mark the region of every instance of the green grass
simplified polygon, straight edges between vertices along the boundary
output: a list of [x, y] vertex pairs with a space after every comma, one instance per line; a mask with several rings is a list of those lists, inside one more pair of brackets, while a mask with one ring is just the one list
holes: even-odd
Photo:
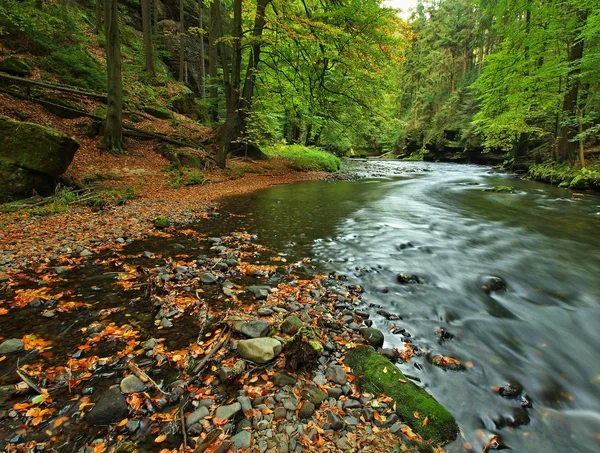
[[567, 163], [557, 163], [552, 161], [548, 161], [540, 164], [534, 164], [529, 167], [528, 175], [534, 180], [538, 180], [565, 187], [576, 189], [591, 189], [600, 190], [600, 162], [588, 164], [586, 168], [572, 167]]
[[300, 145], [271, 145], [264, 148], [263, 151], [269, 158], [283, 158], [287, 160], [290, 168], [299, 171], [321, 171], [334, 172], [340, 170], [341, 161], [337, 156], [314, 147], [307, 147]]

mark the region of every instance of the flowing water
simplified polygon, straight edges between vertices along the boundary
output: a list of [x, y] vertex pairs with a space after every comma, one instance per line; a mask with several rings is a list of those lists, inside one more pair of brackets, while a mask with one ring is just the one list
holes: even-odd
[[[287, 253], [291, 259], [309, 255], [317, 262], [316, 266], [345, 273], [365, 288], [364, 300], [402, 316], [402, 321], [388, 321], [374, 312], [371, 317], [377, 327], [386, 332], [392, 323], [409, 331], [415, 344], [436, 354], [451, 356], [471, 365], [467, 372], [453, 372], [435, 368], [423, 356], [399, 368], [418, 379], [456, 416], [463, 434], [447, 451], [462, 451], [471, 444], [477, 452], [492, 434], [498, 434], [504, 443], [519, 452], [600, 452], [600, 352], [598, 347], [600, 320], [600, 198], [492, 172], [486, 167], [465, 165], [398, 162], [361, 163], [357, 170], [368, 178], [350, 182], [311, 182], [276, 187], [227, 201], [225, 209], [249, 215], [242, 221], [250, 232], [258, 234], [260, 242]], [[515, 428], [503, 427], [500, 421], [519, 406], [518, 401], [501, 398], [492, 388], [508, 382], [519, 382], [533, 402], [529, 424]], [[507, 281], [508, 291], [488, 294], [481, 289], [481, 279], [493, 274]], [[398, 273], [418, 274], [425, 283], [401, 286], [396, 279]], [[494, 193], [483, 190], [499, 185], [514, 186], [515, 193]], [[401, 337], [387, 333], [386, 347], [402, 347]], [[441, 344], [435, 331], [444, 328], [455, 337]]]

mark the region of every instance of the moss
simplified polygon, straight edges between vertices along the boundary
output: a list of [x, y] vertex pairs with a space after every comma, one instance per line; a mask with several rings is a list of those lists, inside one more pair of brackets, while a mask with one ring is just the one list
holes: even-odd
[[[427, 392], [408, 380], [393, 363], [370, 347], [360, 346], [350, 351], [346, 357], [346, 364], [352, 368], [354, 374], [359, 377], [358, 381], [362, 391], [388, 395], [395, 401], [398, 415], [417, 433], [427, 440], [431, 440], [438, 444], [447, 443], [457, 438], [458, 427], [453, 416]], [[414, 417], [415, 411], [420, 414], [419, 420]], [[428, 423], [423, 427], [423, 419], [428, 418]]]
[[72, 85], [98, 91], [106, 91], [106, 87], [107, 79], [105, 67], [91, 56], [81, 46], [71, 46], [73, 47], [60, 48], [53, 50], [48, 57], [40, 60], [40, 67], [47, 72], [59, 77], [62, 82]]
[[485, 191], [489, 192], [500, 193], [515, 193], [515, 188], [511, 186], [495, 186], [492, 188], [485, 189]]
[[299, 145], [271, 145], [263, 149], [264, 153], [269, 157], [285, 158], [288, 162], [288, 166], [293, 169], [299, 171], [323, 171], [334, 172], [339, 170], [341, 165], [340, 159], [332, 154], [314, 147], [307, 147]]
[[32, 63], [28, 60], [23, 60], [18, 58], [14, 56], [9, 56], [0, 62], [0, 70], [12, 75], [25, 77], [30, 75], [33, 69]]
[[144, 112], [159, 119], [174, 119], [174, 117], [172, 113], [168, 110], [157, 106], [145, 106], [143, 109]]
[[154, 221], [154, 226], [159, 229], [165, 229], [169, 227], [170, 225], [170, 220], [166, 218], [161, 217], [157, 217]]
[[600, 190], [600, 162], [588, 164], [585, 168], [573, 167], [566, 163], [562, 164], [551, 161], [547, 161], [539, 164], [534, 164], [529, 167], [528, 176], [533, 179], [565, 187], [576, 189], [589, 189]]

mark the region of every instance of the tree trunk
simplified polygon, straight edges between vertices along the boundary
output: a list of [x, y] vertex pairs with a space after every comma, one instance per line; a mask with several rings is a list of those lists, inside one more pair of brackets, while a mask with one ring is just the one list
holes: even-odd
[[[577, 37], [574, 43], [569, 49], [568, 59], [571, 66], [567, 79], [566, 87], [567, 87], [563, 100], [563, 122], [567, 119], [576, 117], [578, 107], [579, 75], [581, 71], [579, 60], [583, 57], [584, 41], [583, 37]], [[560, 159], [565, 160], [574, 161], [576, 153], [577, 145], [573, 140], [577, 133], [577, 128], [565, 123], [561, 128], [560, 133], [559, 145]], [[582, 11], [577, 13], [582, 27], [587, 19], [587, 11]]]
[[159, 0], [153, 0], [153, 8], [154, 22], [153, 20], [154, 26], [154, 31], [156, 31], [158, 22], [158, 6]]
[[121, 58], [117, 4], [117, 0], [104, 0], [105, 27], [106, 43], [108, 85], [107, 108], [107, 116], [104, 128], [104, 136], [100, 146], [104, 150], [115, 153], [122, 153], [124, 148], [122, 134], [122, 106]]
[[104, 0], [96, 0], [96, 7], [95, 28], [95, 33], [98, 34], [101, 32], [102, 26], [102, 1]]
[[180, 0], [179, 9], [179, 20], [181, 29], [180, 33], [180, 42], [179, 65], [179, 81], [182, 82], [184, 81], [185, 69], [185, 36], [184, 13], [184, 0]]
[[216, 40], [218, 35], [216, 17], [219, 6], [218, 2], [213, 0], [210, 5], [210, 19], [209, 42], [209, 67], [210, 89], [210, 108], [209, 115], [211, 120], [215, 122], [219, 121], [218, 106], [218, 89], [216, 85], [217, 71], [217, 47]]
[[151, 17], [150, 4], [150, 0], [141, 0], [142, 12], [143, 32], [143, 36], [145, 60], [146, 67], [144, 68], [150, 77], [154, 77], [155, 75], [153, 58], [152, 37]]
[[203, 19], [203, 4], [202, 0], [198, 0], [198, 9], [199, 23], [199, 27], [201, 34], [200, 57], [200, 95], [203, 100], [206, 96], [205, 87], [205, 58], [204, 39], [203, 26], [204, 28]]
[[[579, 160], [582, 168], [585, 168], [585, 158], [584, 141], [582, 137], [580, 137], [579, 142]], [[583, 134], [583, 113], [584, 113], [582, 109], [579, 109], [579, 114], [578, 119], [579, 125], [579, 134]]]

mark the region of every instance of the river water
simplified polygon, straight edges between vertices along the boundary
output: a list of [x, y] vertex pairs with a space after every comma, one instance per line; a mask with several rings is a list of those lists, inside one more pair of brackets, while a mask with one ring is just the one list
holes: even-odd
[[[315, 268], [344, 272], [365, 289], [364, 299], [402, 317], [401, 321], [388, 321], [373, 311], [374, 326], [387, 333], [392, 323], [409, 331], [415, 344], [432, 353], [455, 357], [470, 366], [466, 372], [450, 372], [431, 366], [425, 355], [399, 367], [407, 374], [415, 377], [456, 416], [462, 431], [458, 440], [447, 451], [479, 450], [493, 433], [516, 452], [600, 452], [600, 216], [600, 197], [518, 179], [481, 166], [403, 162], [361, 162], [356, 168], [365, 178], [357, 181], [313, 182], [279, 186], [227, 201], [224, 209], [247, 216], [230, 220], [259, 235], [259, 241], [287, 254], [289, 259], [312, 256]], [[514, 428], [501, 426], [520, 402], [500, 397], [492, 388], [510, 382], [519, 383], [533, 402], [529, 424]], [[491, 275], [504, 278], [508, 290], [486, 294], [481, 287], [481, 279]], [[422, 284], [400, 285], [396, 278], [400, 272], [420, 275]], [[386, 333], [386, 347], [403, 347], [402, 337]], [[515, 193], [491, 193], [484, 190], [501, 184], [515, 187]], [[443, 327], [455, 337], [439, 343], [436, 330]]]

